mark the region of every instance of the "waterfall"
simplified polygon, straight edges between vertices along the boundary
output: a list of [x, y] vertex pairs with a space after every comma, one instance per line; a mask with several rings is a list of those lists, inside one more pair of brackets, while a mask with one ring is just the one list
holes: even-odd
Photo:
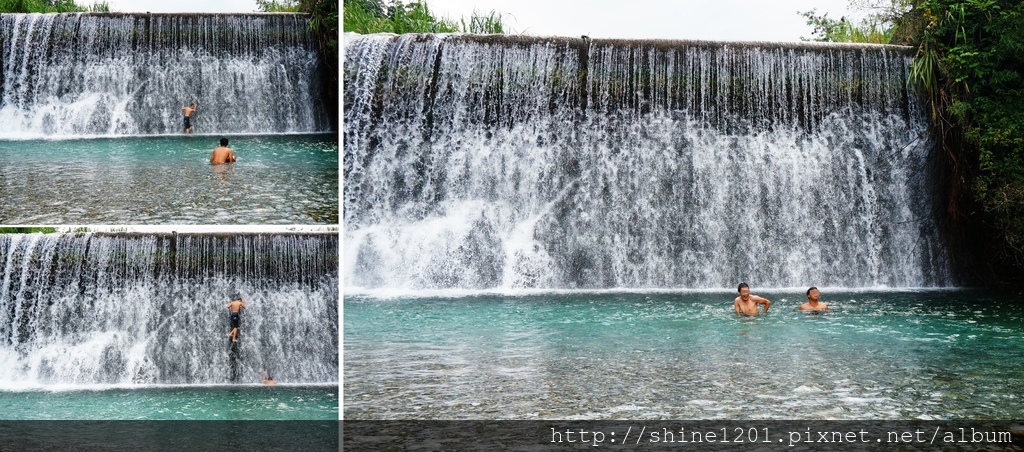
[[0, 124], [4, 124], [0, 137], [107, 135], [145, 135], [183, 132], [181, 108], [195, 101], [199, 104], [192, 121], [195, 133], [254, 133], [323, 132], [331, 128], [321, 93], [321, 76], [315, 43], [307, 30], [308, 16], [299, 14], [164, 14], [70, 13], [66, 14], [0, 14]]
[[928, 175], [927, 117], [919, 95], [907, 85], [911, 48], [867, 45], [598, 40], [507, 36], [346, 34], [344, 38], [344, 284], [346, 288], [465, 289], [568, 288], [724, 288], [745, 281], [755, 286], [911, 287], [952, 285], [947, 256], [938, 234]]
[[[336, 383], [338, 376], [338, 236], [331, 234], [84, 234], [0, 234], [0, 361], [7, 363], [0, 371], [1, 387], [31, 387], [37, 385], [146, 384], [213, 384], [233, 382], [258, 382], [262, 370], [269, 369], [279, 381], [290, 383]], [[249, 306], [242, 314], [241, 339], [235, 348], [230, 348], [227, 304], [238, 294]]]

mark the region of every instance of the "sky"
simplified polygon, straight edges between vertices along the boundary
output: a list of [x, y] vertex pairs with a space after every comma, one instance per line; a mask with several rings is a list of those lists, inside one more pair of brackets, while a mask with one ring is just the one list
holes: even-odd
[[[589, 36], [593, 38], [653, 39], [683, 39], [725, 41], [800, 41], [802, 37], [811, 37], [812, 29], [798, 13], [813, 9], [837, 18], [849, 14], [849, 0], [588, 0], [426, 0], [435, 15], [456, 19], [470, 16], [474, 10], [486, 14], [493, 10], [502, 13], [507, 32], [537, 36]], [[249, 12], [257, 11], [256, 0], [179, 0], [163, 2], [148, 0], [108, 0], [111, 10], [125, 12]], [[88, 4], [90, 0], [82, 0], [78, 3]]]
[[[228, 12], [253, 12], [258, 10], [255, 0], [182, 0], [164, 1], [142, 0], [106, 0], [112, 12], [152, 12], [156, 13], [189, 12], [219, 13]], [[90, 5], [95, 0], [76, 0], [79, 5]]]
[[802, 37], [811, 37], [812, 29], [798, 12], [817, 9], [818, 14], [828, 12], [830, 17], [838, 18], [848, 14], [849, 0], [627, 0], [426, 0], [435, 16], [444, 16], [454, 19], [470, 15], [474, 10], [486, 14], [493, 10], [504, 14], [505, 31], [540, 36], [589, 36], [593, 38], [708, 40], [715, 41], [800, 41]]

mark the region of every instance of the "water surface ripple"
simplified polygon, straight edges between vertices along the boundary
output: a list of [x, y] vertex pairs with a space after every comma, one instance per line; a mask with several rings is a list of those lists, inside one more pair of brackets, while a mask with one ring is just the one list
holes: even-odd
[[208, 162], [212, 150], [218, 146], [219, 136], [186, 136], [0, 141], [0, 224], [336, 224], [338, 220], [338, 145], [336, 135], [228, 136], [238, 158], [238, 163], [213, 166]]
[[1018, 357], [1024, 354], [1024, 307], [993, 296], [970, 291], [824, 292], [822, 300], [832, 304], [832, 312], [815, 316], [795, 311], [805, 299], [803, 292], [760, 293], [774, 302], [769, 313], [755, 318], [739, 318], [731, 312], [733, 293], [605, 293], [514, 296], [484, 295], [453, 298], [386, 299], [349, 295], [344, 302], [344, 414], [347, 419], [952, 419], [1020, 419], [1024, 414], [1024, 385]]

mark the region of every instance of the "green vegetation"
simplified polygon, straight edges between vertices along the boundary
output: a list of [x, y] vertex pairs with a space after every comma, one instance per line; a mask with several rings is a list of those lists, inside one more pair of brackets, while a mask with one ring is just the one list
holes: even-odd
[[[91, 228], [82, 226], [80, 227], [59, 229], [54, 227], [0, 227], [0, 233], [7, 234], [19, 234], [42, 233], [46, 234], [55, 233], [84, 233], [91, 232]], [[117, 232], [119, 228], [114, 228], [106, 232]], [[128, 228], [120, 228], [121, 232], [126, 232]]]
[[40, 233], [45, 233], [45, 234], [57, 232], [57, 229], [52, 227], [0, 227], [0, 234], [17, 234]]
[[815, 10], [797, 13], [807, 19], [806, 23], [814, 28], [814, 34], [811, 39], [805, 38], [800, 39], [828, 42], [916, 45], [920, 22], [913, 19], [914, 4], [919, 0], [850, 0], [851, 9], [862, 12], [865, 16], [856, 24], [844, 17], [837, 20], [828, 17], [828, 13], [818, 16]]
[[886, 44], [891, 41], [893, 34], [893, 29], [884, 24], [874, 17], [867, 19], [855, 25], [843, 17], [837, 20], [828, 17], [827, 13], [820, 16], [816, 15], [816, 8], [799, 14], [807, 19], [807, 25], [811, 25], [814, 29], [814, 36], [810, 39], [801, 37], [801, 39], [825, 42], [845, 42]]
[[344, 31], [364, 34], [384, 32], [400, 34], [405, 33], [448, 33], [457, 32], [481, 34], [504, 34], [504, 27], [501, 14], [493, 11], [486, 15], [474, 12], [469, 19], [454, 20], [435, 17], [426, 4], [415, 0], [405, 4], [400, 0], [385, 2], [381, 0], [344, 0]]
[[1024, 3], [1010, 0], [890, 0], [879, 7], [876, 0], [862, 0], [858, 6], [872, 10], [865, 25], [851, 28], [811, 12], [802, 13], [815, 28], [816, 39], [826, 41], [879, 42], [872, 34], [881, 30], [890, 37], [882, 42], [917, 46], [918, 51], [910, 70], [910, 79], [926, 98], [932, 121], [931, 131], [936, 143], [935, 163], [944, 192], [942, 202], [949, 220], [947, 230], [955, 265], [966, 271], [971, 283], [1007, 284], [1024, 279], [1024, 115], [1019, 108], [1024, 102]]
[[[324, 72], [324, 83], [327, 105], [332, 106], [339, 106], [337, 89], [339, 85], [338, 71], [339, 51], [338, 2], [334, 0], [300, 0], [299, 11], [311, 14], [309, 28], [317, 40], [318, 47]], [[338, 114], [338, 107], [328, 109], [332, 126], [337, 131], [339, 121]]]
[[0, 0], [0, 13], [52, 13], [75, 12], [110, 12], [109, 6], [106, 1], [99, 1], [95, 2], [90, 6], [81, 6], [72, 0]]
[[319, 49], [324, 55], [333, 55], [335, 61], [337, 61], [338, 41], [339, 32], [338, 25], [338, 6], [336, 1], [324, 0], [303, 0], [299, 2], [299, 12], [304, 12], [310, 14], [310, 22], [309, 29], [317, 38]]
[[299, 0], [283, 0], [279, 2], [274, 0], [255, 0], [260, 11], [265, 12], [299, 12]]
[[1024, 3], [1004, 0], [928, 0], [918, 3], [909, 14], [917, 24], [918, 52], [913, 68], [914, 79], [926, 92], [932, 112], [934, 134], [941, 144], [949, 189], [947, 203], [954, 227], [955, 237], [963, 249], [976, 251], [977, 261], [962, 262], [967, 268], [983, 268], [980, 277], [998, 282], [1019, 281], [1024, 274], [1024, 115], [1019, 108], [1024, 102]]

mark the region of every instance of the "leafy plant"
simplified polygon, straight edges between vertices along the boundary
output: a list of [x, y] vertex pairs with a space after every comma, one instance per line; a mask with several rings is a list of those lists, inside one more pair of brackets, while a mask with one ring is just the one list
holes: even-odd
[[[338, 83], [338, 64], [339, 58], [338, 49], [339, 39], [338, 18], [338, 4], [336, 0], [256, 0], [259, 11], [267, 12], [298, 12], [310, 14], [308, 29], [316, 41], [323, 70], [325, 99], [329, 105], [338, 105], [337, 87]], [[330, 109], [332, 127], [336, 129], [338, 122], [337, 109]]]
[[52, 233], [57, 232], [57, 229], [52, 227], [0, 227], [0, 233], [5, 234], [17, 234], [40, 233]]
[[[338, 4], [336, 0], [299, 0], [299, 11], [310, 14], [309, 30], [316, 38], [321, 61], [324, 73], [324, 86], [328, 105], [338, 105], [338, 70], [339, 52]], [[336, 129], [338, 124], [337, 109], [330, 109], [332, 127]]]
[[436, 17], [430, 10], [426, 3], [415, 1], [404, 3], [400, 0], [386, 3], [380, 0], [344, 0], [344, 31], [364, 34], [385, 32], [398, 34], [409, 33], [451, 33], [456, 32], [486, 34], [500, 34], [505, 32], [501, 14], [495, 11], [485, 14], [475, 12], [467, 19], [454, 20]]
[[806, 38], [800, 39], [827, 42], [850, 42], [863, 43], [886, 44], [892, 40], [894, 30], [876, 18], [868, 18], [857, 24], [853, 24], [844, 17], [837, 20], [828, 17], [827, 13], [820, 16], [816, 15], [816, 9], [799, 14], [807, 19], [806, 23], [814, 28], [814, 37], [810, 39]]
[[110, 12], [109, 6], [106, 1], [98, 1], [89, 6], [85, 6], [79, 5], [72, 0], [0, 0], [0, 13], [53, 13], [76, 12]]
[[953, 227], [953, 238], [962, 254], [972, 255], [964, 265], [969, 268], [983, 268], [986, 274], [975, 275], [979, 280], [1012, 281], [1024, 277], [1024, 116], [1019, 111], [1024, 95], [1024, 3], [990, 0], [925, 0], [916, 5], [912, 17], [917, 23], [919, 49], [911, 70], [911, 78], [929, 98], [933, 121], [933, 134], [942, 152], [948, 208]]
[[256, 0], [257, 6], [260, 11], [267, 12], [299, 12], [299, 0], [284, 0], [280, 1], [270, 0]]

